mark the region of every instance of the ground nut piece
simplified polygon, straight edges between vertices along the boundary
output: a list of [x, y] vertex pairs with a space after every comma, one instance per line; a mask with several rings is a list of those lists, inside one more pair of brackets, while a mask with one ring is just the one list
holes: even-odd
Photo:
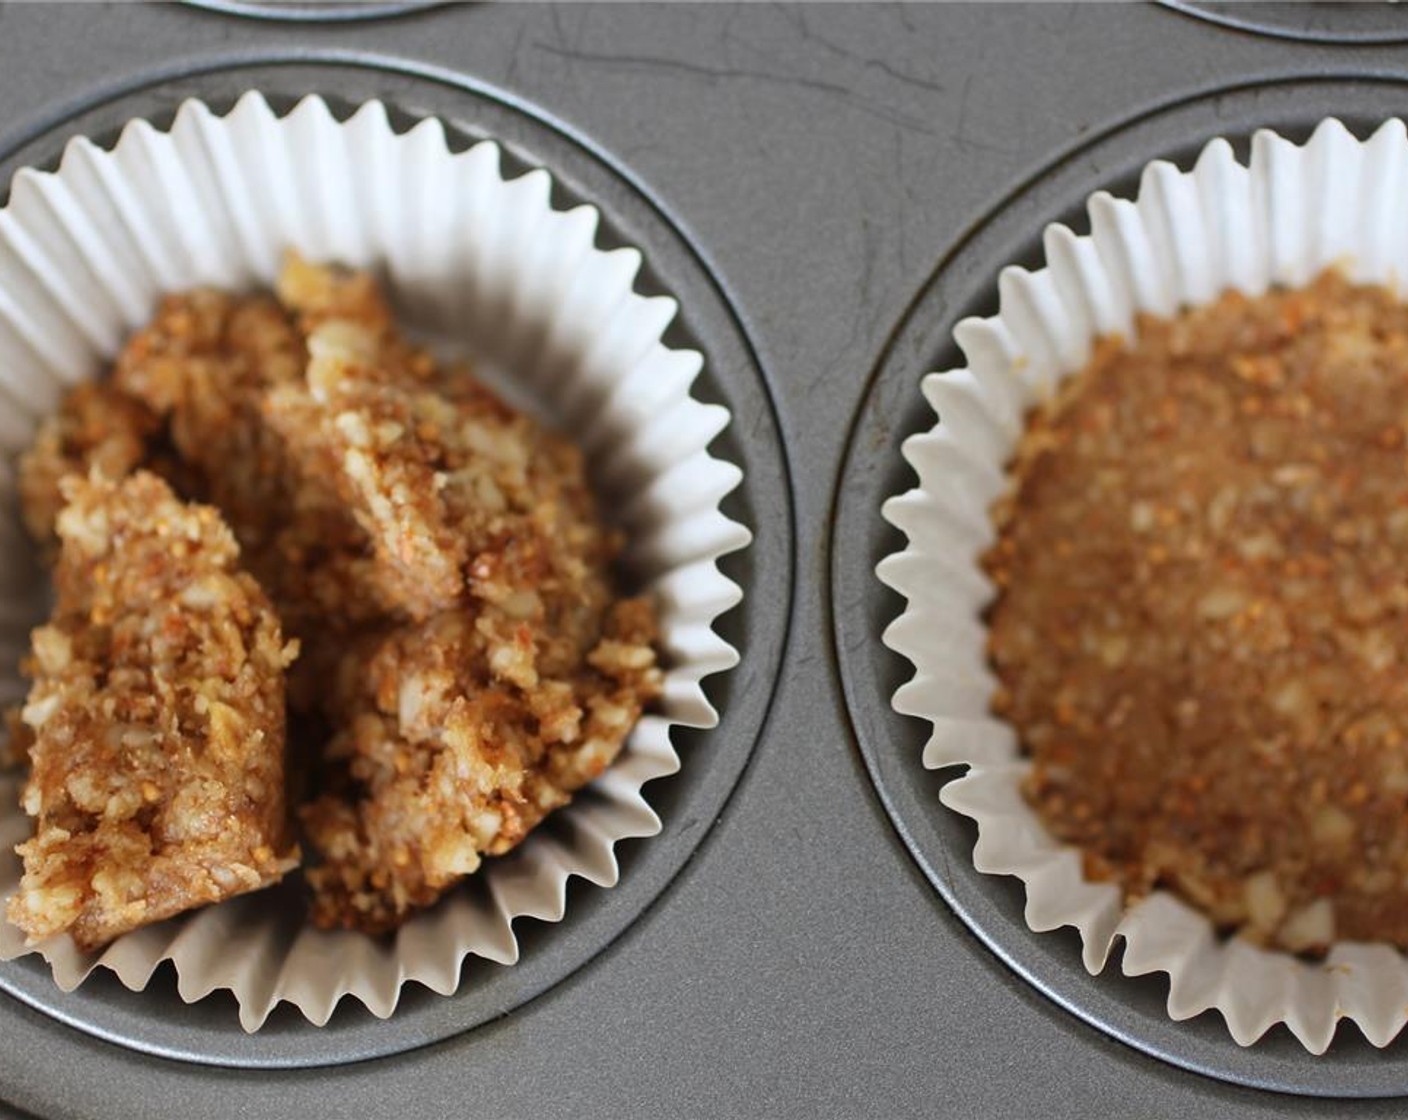
[[1285, 900], [1277, 885], [1274, 872], [1262, 871], [1249, 877], [1244, 884], [1249, 926], [1263, 935], [1275, 930], [1280, 924], [1285, 914], [1286, 907]]
[[431, 381], [436, 375], [436, 364], [430, 353], [406, 340], [398, 330], [392, 311], [374, 277], [369, 272], [348, 270], [305, 262], [295, 254], [288, 254], [277, 282], [277, 293], [280, 303], [296, 317], [299, 328], [310, 341], [324, 323], [335, 322], [352, 326], [367, 339], [375, 354], [374, 367], [386, 381]]
[[990, 655], [1001, 684], [999, 712], [1014, 724], [1034, 763], [1025, 792], [1053, 834], [1084, 849], [1088, 874], [1120, 883], [1129, 899], [1166, 886], [1199, 907], [1221, 928], [1297, 952], [1322, 950], [1333, 937], [1408, 944], [1408, 677], [1408, 608], [1403, 551], [1408, 495], [1408, 309], [1384, 289], [1354, 287], [1332, 273], [1305, 290], [1254, 298], [1231, 293], [1170, 323], [1145, 319], [1132, 349], [1108, 339], [1050, 405], [1034, 412], [1013, 466], [1013, 487], [994, 510], [999, 536], [983, 563], [999, 593], [990, 612]]
[[490, 609], [452, 611], [388, 632], [346, 655], [332, 692], [341, 727], [329, 747], [331, 791], [303, 809], [302, 817], [308, 838], [322, 858], [307, 874], [314, 891], [314, 922], [377, 933], [398, 926], [413, 910], [430, 905], [450, 886], [479, 866], [482, 856], [510, 851], [549, 811], [568, 802], [573, 791], [600, 775], [615, 757], [645, 704], [658, 695], [661, 677], [654, 660], [654, 611], [642, 600], [624, 600], [583, 630], [557, 634], [523, 622], [518, 638], [534, 661], [553, 644], [576, 647], [577, 652], [554, 650], [556, 661], [576, 661], [572, 673], [556, 680], [540, 677], [525, 690], [493, 669], [499, 638], [481, 622]]
[[67, 930], [82, 950], [94, 950], [121, 933], [201, 905], [272, 883], [297, 862], [283, 799], [284, 671], [295, 651], [285, 645], [270, 604], [252, 579], [237, 570], [238, 545], [214, 508], [180, 503], [164, 483], [145, 471], [121, 481], [71, 478], [62, 486], [67, 503], [57, 523], [62, 546], [55, 575], [57, 602], [51, 622], [35, 631], [28, 670], [34, 681], [21, 717], [34, 734], [22, 804], [37, 825], [34, 837], [18, 847], [25, 875], [6, 913], [34, 942]]
[[1322, 897], [1308, 904], [1289, 919], [1280, 931], [1280, 939], [1286, 947], [1296, 952], [1325, 951], [1336, 937], [1334, 908], [1330, 899]]
[[31, 447], [20, 457], [19, 494], [26, 528], [48, 556], [59, 547], [53, 526], [63, 503], [59, 483], [71, 474], [86, 477], [93, 471], [113, 480], [120, 479], [148, 461], [161, 426], [157, 417], [142, 402], [105, 383], [91, 382], [76, 386], [65, 394], [58, 411], [41, 424]]

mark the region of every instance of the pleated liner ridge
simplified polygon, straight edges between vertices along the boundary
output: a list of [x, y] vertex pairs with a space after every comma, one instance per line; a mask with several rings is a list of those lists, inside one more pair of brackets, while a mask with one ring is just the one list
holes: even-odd
[[[220, 988], [235, 994], [243, 1028], [256, 1031], [279, 1001], [293, 1003], [313, 1024], [325, 1024], [343, 995], [353, 995], [378, 1016], [390, 1016], [408, 979], [445, 994], [456, 990], [467, 954], [510, 965], [518, 959], [515, 918], [563, 919], [568, 878], [578, 876], [605, 888], [618, 882], [615, 843], [661, 830], [642, 787], [681, 768], [670, 729], [714, 727], [718, 719], [700, 681], [737, 664], [738, 652], [714, 631], [715, 619], [741, 601], [742, 590], [718, 571], [717, 560], [749, 544], [749, 530], [720, 513], [720, 502], [741, 480], [741, 471], [706, 450], [731, 419], [727, 409], [691, 398], [703, 356], [661, 342], [678, 304], [632, 290], [643, 259], [638, 249], [596, 249], [596, 208], [553, 209], [550, 175], [540, 169], [506, 180], [492, 141], [452, 154], [440, 123], [430, 118], [397, 135], [382, 104], [370, 101], [340, 123], [321, 99], [310, 96], [281, 118], [253, 91], [222, 118], [196, 100], [182, 104], [168, 132], [133, 120], [110, 151], [74, 138], [55, 172], [19, 171], [0, 219], [0, 600], [0, 702], [15, 702], [26, 690], [17, 672], [44, 590], [16, 514], [14, 461], [68, 385], [100, 374], [131, 331], [149, 319], [162, 294], [201, 285], [235, 288], [271, 284], [289, 247], [312, 260], [375, 268], [415, 327], [474, 354], [521, 398], [530, 398], [583, 446], [599, 495], [629, 535], [627, 562], [660, 604], [666, 679], [663, 700], [638, 725], [610, 770], [505, 858], [490, 860], [470, 884], [409, 921], [388, 944], [352, 933], [317, 931], [280, 918], [268, 895], [248, 895], [120, 937], [99, 954], [82, 955], [65, 934], [27, 951], [19, 930], [0, 921], [0, 959], [41, 952], [60, 987], [70, 991], [100, 966], [139, 991], [162, 960], [174, 962], [181, 998], [193, 1002]], [[14, 892], [21, 868], [11, 849], [31, 831], [18, 806], [18, 776], [0, 776], [0, 898]]]
[[908, 602], [884, 634], [884, 643], [914, 664], [914, 676], [893, 695], [894, 709], [933, 726], [921, 760], [930, 770], [966, 764], [967, 773], [943, 786], [941, 802], [978, 823], [973, 862], [980, 872], [1018, 876], [1026, 887], [1025, 921], [1034, 932], [1073, 926], [1081, 938], [1085, 968], [1101, 972], [1118, 937], [1124, 939], [1123, 971], [1131, 976], [1163, 971], [1169, 976], [1168, 1015], [1179, 1021], [1216, 1008], [1236, 1042], [1248, 1046], [1280, 1022], [1313, 1054], [1327, 1050], [1340, 1018], [1352, 1019], [1373, 1045], [1386, 1046], [1408, 1022], [1408, 958], [1389, 945], [1337, 943], [1320, 964], [1217, 936], [1209, 920], [1165, 891], [1125, 910], [1117, 886], [1085, 880], [1079, 850], [1052, 839], [1018, 790], [1029, 767], [1011, 727], [988, 713], [995, 682], [986, 660], [983, 612], [994, 594], [978, 563], [995, 536], [987, 512], [999, 494], [1028, 409], [1087, 361], [1098, 336], [1130, 333], [1138, 311], [1164, 316], [1211, 301], [1229, 288], [1255, 296], [1273, 286], [1300, 286], [1335, 264], [1356, 281], [1398, 285], [1408, 274], [1408, 135], [1401, 120], [1388, 121], [1363, 143], [1336, 120], [1325, 120], [1302, 147], [1266, 130], [1254, 136], [1249, 167], [1240, 164], [1225, 139], [1210, 141], [1188, 173], [1160, 160], [1146, 166], [1134, 202], [1099, 192], [1089, 198], [1090, 236], [1054, 224], [1044, 231], [1045, 267], [1033, 272], [1010, 266], [1000, 271], [998, 315], [960, 322], [954, 332], [968, 365], [924, 378], [921, 391], [939, 418], [933, 428], [905, 441], [902, 454], [918, 475], [917, 487], [884, 503], [883, 516], [908, 536], [907, 546], [879, 563], [876, 574]]

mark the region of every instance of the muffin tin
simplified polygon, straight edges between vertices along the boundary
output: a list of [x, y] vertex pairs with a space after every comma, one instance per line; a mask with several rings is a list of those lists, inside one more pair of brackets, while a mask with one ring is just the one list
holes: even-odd
[[1408, 1058], [1393, 1059], [1396, 1045], [1378, 1053], [1354, 1029], [1343, 1026], [1330, 1053], [1310, 1060], [1280, 1026], [1249, 1048], [1238, 1047], [1211, 1013], [1177, 1024], [1166, 1013], [1167, 978], [1120, 976], [1118, 957], [1092, 978], [1081, 964], [1078, 938], [1072, 930], [1036, 935], [1023, 920], [1024, 891], [1012, 880], [982, 875], [972, 865], [973, 825], [939, 805], [938, 790], [956, 771], [924, 771], [917, 762], [928, 730], [921, 722], [895, 714], [886, 700], [912, 673], [902, 658], [880, 659], [862, 652], [857, 633], [882, 629], [899, 611], [895, 594], [858, 577], [902, 545], [902, 538], [876, 514], [884, 499], [908, 487], [908, 468], [893, 450], [900, 440], [932, 425], [932, 413], [912, 389], [922, 372], [963, 366], [950, 336], [956, 321], [996, 310], [996, 261], [1031, 265], [1042, 257], [1041, 233], [1048, 224], [1089, 225], [1082, 208], [1089, 193], [1104, 188], [1121, 197], [1134, 197], [1141, 168], [1160, 157], [1187, 169], [1206, 141], [1222, 135], [1244, 158], [1252, 130], [1268, 126], [1301, 143], [1320, 119], [1317, 107], [1332, 101], [1356, 134], [1365, 135], [1393, 111], [1384, 107], [1408, 85], [1325, 78], [1310, 83], [1293, 79], [1258, 82], [1150, 110], [1080, 144], [996, 206], [941, 265], [904, 319], [881, 360], [854, 430], [842, 478], [865, 482], [839, 488], [831, 560], [836, 649], [852, 721], [868, 769], [899, 833], [933, 884], [971, 929], [1014, 970], [1060, 1005], [1113, 1037], [1185, 1068], [1255, 1087], [1324, 1095], [1408, 1094]]
[[[43, 962], [30, 956], [0, 966], [0, 989], [80, 1030], [148, 1053], [217, 1065], [280, 1067], [345, 1063], [406, 1050], [499, 1017], [548, 988], [601, 951], [664, 886], [705, 832], [695, 824], [715, 816], [745, 763], [770, 699], [766, 686], [738, 696], [726, 673], [704, 685], [723, 716], [716, 731], [677, 733], [679, 749], [689, 760], [678, 775], [659, 784], [661, 816], [669, 819], [661, 836], [625, 844], [622, 890], [610, 890], [611, 905], [574, 883], [567, 921], [528, 932], [521, 964], [506, 968], [475, 961], [456, 996], [445, 999], [412, 985], [408, 999], [386, 1023], [346, 999], [327, 1028], [314, 1029], [288, 1007], [279, 1007], [258, 1033], [243, 1032], [225, 993], [190, 1005], [181, 1002], [168, 969], [148, 991], [131, 992], [103, 971], [72, 993], [60, 992]], [[636, 288], [643, 294], [672, 294], [683, 308], [667, 335], [671, 345], [705, 353], [705, 371], [695, 393], [753, 422], [731, 424], [711, 445], [715, 454], [740, 466], [744, 482], [724, 503], [731, 516], [754, 528], [755, 543], [720, 564], [741, 587], [768, 589], [762, 598], [786, 618], [791, 547], [789, 517], [758, 516], [788, 502], [780, 440], [769, 422], [772, 406], [749, 347], [717, 285], [681, 236], [629, 183], [550, 126], [484, 93], [418, 78], [392, 68], [304, 63], [212, 68], [199, 75], [202, 96], [217, 114], [225, 112], [246, 88], [263, 90], [277, 112], [287, 112], [306, 91], [323, 93], [335, 112], [380, 95], [398, 131], [432, 114], [444, 123], [452, 151], [490, 137], [501, 143], [506, 177], [540, 166], [553, 167], [562, 209], [590, 200], [605, 212], [598, 243], [639, 245], [649, 261]], [[114, 97], [57, 123], [4, 158], [4, 179], [18, 167], [50, 168], [70, 135], [88, 135], [104, 147], [124, 121], [141, 117], [165, 128], [181, 99], [180, 86], [167, 80]], [[784, 630], [769, 626], [751, 594], [720, 621], [720, 629], [760, 666], [777, 665]]]
[[[65, 996], [32, 958], [0, 966], [0, 1114], [146, 1116], [163, 1107], [191, 1115], [441, 1114], [448, 1100], [501, 1115], [654, 1114], [660, 1101], [700, 1114], [1209, 1114], [1232, 1116], [1313, 1112], [1312, 1096], [1408, 1096], [1408, 1052], [1401, 1041], [1380, 1052], [1345, 1030], [1325, 1057], [1313, 1058], [1280, 1032], [1243, 1051], [1210, 1016], [1176, 1025], [1164, 1013], [1165, 982], [1084, 973], [1073, 934], [1031, 935], [1022, 921], [1020, 884], [973, 871], [971, 826], [936, 800], [944, 778], [918, 766], [923, 729], [888, 706], [907, 667], [878, 642], [898, 603], [872, 573], [896, 542], [878, 507], [908, 482], [898, 443], [928, 422], [918, 379], [955, 359], [948, 334], [961, 316], [992, 311], [1000, 265], [1035, 262], [1046, 221], [1083, 225], [1082, 200], [1099, 186], [1127, 194], [1149, 158], [1188, 160], [1215, 134], [1241, 143], [1262, 124], [1300, 140], [1321, 117], [1336, 114], [1358, 133], [1408, 108], [1408, 72], [1392, 52], [1365, 46], [1365, 15], [1313, 5], [1334, 36], [1316, 46], [1248, 34], [1170, 9], [1221, 5], [854, 8], [438, 6], [403, 19], [413, 4], [271, 6], [214, 1], [119, 10], [62, 5], [6, 8], [0, 185], [19, 167], [52, 165], [71, 134], [107, 139], [130, 117], [167, 118], [186, 95], [224, 107], [251, 86], [291, 102], [312, 91], [342, 109], [379, 96], [401, 124], [436, 115], [458, 145], [493, 136], [516, 168], [549, 167], [566, 201], [591, 201], [603, 210], [602, 244], [635, 243], [647, 255], [640, 290], [674, 294], [682, 310], [669, 342], [703, 350], [707, 370], [697, 395], [729, 405], [735, 420], [713, 449], [745, 472], [727, 510], [755, 531], [754, 544], [722, 565], [748, 596], [724, 622], [745, 660], [708, 687], [723, 722], [681, 743], [683, 770], [649, 789], [667, 826], [659, 837], [623, 844], [618, 887], [573, 889], [563, 923], [521, 925], [522, 959], [512, 967], [472, 963], [455, 997], [413, 990], [387, 1022], [346, 1003], [322, 1030], [285, 1011], [248, 1036], [224, 996], [184, 1005], [168, 973], [137, 994], [104, 976]], [[1110, 42], [1143, 64], [1111, 63]], [[1304, 1095], [1267, 1099], [1246, 1086]]]

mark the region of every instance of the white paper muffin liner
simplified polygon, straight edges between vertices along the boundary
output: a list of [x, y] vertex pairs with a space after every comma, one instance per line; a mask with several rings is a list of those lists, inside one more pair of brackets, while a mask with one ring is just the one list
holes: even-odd
[[1318, 963], [1218, 936], [1207, 918], [1165, 891], [1125, 910], [1117, 886], [1085, 880], [1079, 850], [1052, 839], [1018, 789], [1029, 768], [1012, 728], [988, 713], [996, 681], [987, 663], [983, 614], [994, 593], [978, 562], [995, 538], [988, 509], [1002, 491], [1027, 410], [1087, 361], [1097, 336], [1131, 333], [1136, 311], [1168, 316], [1183, 307], [1208, 303], [1228, 288], [1255, 295], [1273, 286], [1301, 286], [1334, 264], [1356, 281], [1398, 286], [1408, 274], [1408, 136], [1402, 121], [1391, 119], [1361, 143], [1337, 120], [1325, 120], [1303, 147], [1263, 130], [1255, 135], [1247, 168], [1222, 138], [1207, 144], [1190, 173], [1161, 160], [1146, 165], [1135, 202], [1098, 192], [1088, 200], [1089, 237], [1052, 224], [1044, 234], [1046, 268], [1033, 272], [1010, 266], [1000, 272], [998, 315], [960, 322], [953, 333], [969, 365], [925, 377], [921, 390], [940, 418], [932, 429], [905, 441], [902, 454], [918, 474], [918, 487], [885, 502], [883, 516], [908, 536], [906, 548], [880, 562], [876, 574], [908, 602], [884, 634], [885, 643], [913, 663], [916, 673], [892, 697], [895, 710], [933, 724], [921, 761], [930, 770], [966, 764], [967, 773], [943, 786], [941, 802], [978, 823], [973, 862], [980, 872], [1019, 876], [1026, 888], [1025, 921], [1034, 932], [1074, 926], [1083, 941], [1083, 964], [1093, 974], [1102, 971], [1117, 938], [1125, 940], [1122, 967], [1127, 975], [1169, 974], [1168, 1015], [1179, 1021], [1216, 1007], [1237, 1043], [1248, 1046], [1280, 1022], [1315, 1055], [1327, 1050], [1340, 1019], [1352, 1019], [1372, 1044], [1383, 1047], [1408, 1023], [1408, 957], [1389, 945], [1339, 942]]
[[[545, 170], [506, 180], [492, 141], [452, 155], [441, 124], [432, 118], [397, 136], [380, 102], [368, 102], [342, 124], [313, 96], [281, 118], [253, 91], [222, 118], [197, 101], [184, 102], [168, 132], [133, 120], [110, 151], [75, 138], [55, 172], [19, 171], [0, 217], [0, 648], [0, 702], [12, 702], [26, 690], [15, 666], [43, 609], [44, 586], [17, 518], [13, 462], [68, 384], [101, 374], [130, 331], [149, 320], [162, 294], [203, 284], [235, 289], [272, 284], [283, 252], [379, 270], [401, 312], [431, 340], [477, 357], [477, 371], [519, 403], [529, 401], [582, 445], [601, 503], [628, 534], [626, 561], [658, 601], [666, 675], [658, 712], [643, 716], [610, 770], [508, 856], [487, 860], [479, 874], [486, 889], [456, 891], [403, 926], [392, 942], [295, 926], [267, 893], [248, 895], [123, 936], [98, 954], [84, 955], [65, 934], [27, 950], [20, 931], [0, 920], [0, 960], [39, 951], [62, 989], [71, 990], [101, 965], [139, 991], [162, 960], [174, 962], [181, 998], [192, 1002], [219, 988], [233, 991], [245, 1030], [256, 1030], [279, 1001], [291, 1002], [314, 1024], [326, 1023], [342, 995], [352, 994], [379, 1017], [391, 1015], [406, 980], [453, 993], [467, 954], [510, 965], [518, 958], [514, 919], [561, 920], [570, 876], [611, 887], [618, 879], [617, 840], [655, 835], [662, 825], [643, 793], [645, 783], [679, 770], [671, 727], [709, 728], [718, 720], [699, 682], [738, 663], [738, 652], [713, 631], [714, 620], [739, 602], [743, 592], [716, 567], [719, 557], [748, 545], [750, 533], [718, 509], [742, 473], [706, 450], [730, 419], [727, 409], [690, 398], [703, 356], [661, 342], [679, 305], [632, 291], [643, 257], [635, 248], [601, 251], [593, 245], [600, 215], [593, 206], [554, 210]], [[0, 897], [13, 893], [22, 869], [11, 848], [32, 830], [18, 806], [18, 775], [0, 776]]]

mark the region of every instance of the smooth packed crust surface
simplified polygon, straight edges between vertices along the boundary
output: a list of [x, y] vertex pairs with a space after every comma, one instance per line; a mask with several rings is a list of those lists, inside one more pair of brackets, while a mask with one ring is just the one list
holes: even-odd
[[1012, 468], [1013, 487], [993, 511], [999, 535], [983, 562], [998, 591], [990, 612], [990, 656], [1000, 682], [993, 709], [1014, 724], [1034, 763], [1025, 793], [1053, 834], [1084, 849], [1087, 875], [1120, 883], [1129, 899], [1167, 886], [1228, 931], [1294, 951], [1320, 951], [1335, 939], [1386, 941], [1408, 949], [1408, 671], [1408, 309], [1383, 289], [1354, 287], [1330, 273], [1308, 289], [1250, 299], [1236, 294], [1170, 321], [1141, 320], [1136, 346], [1104, 341], [1089, 365], [1031, 417]]
[[20, 466], [26, 522], [42, 542], [68, 496], [66, 478], [120, 479], [139, 466], [160, 475], [183, 496], [217, 507], [239, 547], [228, 560], [273, 603], [273, 616], [301, 650], [278, 684], [287, 701], [289, 790], [312, 852], [307, 872], [316, 923], [377, 933], [392, 929], [479, 865], [482, 856], [502, 854], [614, 760], [643, 708], [660, 693], [654, 609], [648, 601], [618, 598], [610, 568], [622, 542], [599, 518], [578, 449], [509, 407], [463, 368], [445, 366], [404, 338], [371, 276], [289, 260], [273, 296], [199, 291], [165, 297], [151, 323], [133, 336], [116, 362], [111, 382], [71, 392]]
[[21, 717], [33, 733], [23, 807], [36, 821], [36, 836], [19, 847], [25, 874], [7, 914], [34, 942], [67, 930], [82, 949], [93, 949], [122, 933], [179, 912], [267, 885], [297, 863], [284, 805], [284, 669], [296, 652], [285, 644], [270, 603], [252, 578], [236, 569], [238, 546], [217, 512], [210, 507], [181, 503], [155, 475], [140, 471], [120, 483], [70, 476], [61, 487], [66, 503], [56, 522], [62, 544], [54, 576], [57, 604], [50, 622], [34, 632], [31, 672], [34, 683]]

